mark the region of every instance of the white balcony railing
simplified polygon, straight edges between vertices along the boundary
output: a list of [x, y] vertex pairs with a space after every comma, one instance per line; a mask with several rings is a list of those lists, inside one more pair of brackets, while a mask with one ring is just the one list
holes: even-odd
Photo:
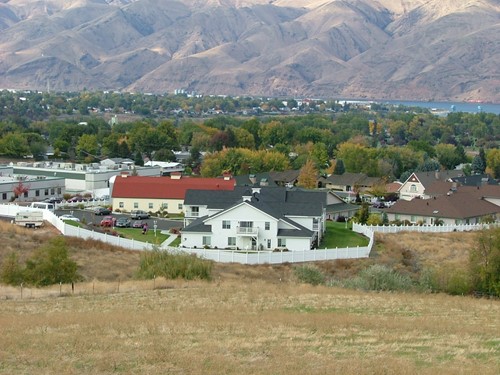
[[258, 234], [258, 228], [256, 227], [236, 227], [237, 234], [240, 235], [254, 235]]

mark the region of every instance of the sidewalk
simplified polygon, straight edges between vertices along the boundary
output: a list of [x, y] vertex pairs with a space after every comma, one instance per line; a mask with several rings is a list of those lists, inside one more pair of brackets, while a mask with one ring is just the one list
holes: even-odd
[[167, 232], [163, 234], [168, 234], [169, 236], [161, 245], [162, 247], [167, 246], [168, 246], [178, 237], [176, 236], [178, 235]]

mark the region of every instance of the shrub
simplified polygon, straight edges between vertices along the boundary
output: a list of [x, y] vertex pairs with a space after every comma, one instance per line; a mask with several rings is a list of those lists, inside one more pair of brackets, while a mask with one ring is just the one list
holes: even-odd
[[471, 250], [469, 260], [470, 274], [472, 277], [472, 288], [476, 293], [500, 296], [500, 228], [496, 228], [481, 231], [478, 235], [478, 239], [476, 247]]
[[375, 264], [361, 271], [358, 276], [353, 278], [342, 281], [332, 281], [329, 285], [346, 287], [356, 289], [382, 291], [405, 291], [413, 289], [413, 284], [411, 278], [405, 275], [399, 273], [385, 266]]
[[169, 279], [176, 279], [180, 278], [188, 280], [201, 279], [210, 280], [212, 271], [212, 263], [201, 259], [196, 256], [180, 252], [176, 253], [172, 253], [155, 248], [151, 251], [147, 251], [141, 254], [140, 263], [136, 276], [141, 279], [152, 279], [156, 276], [160, 276]]
[[16, 253], [12, 252], [5, 258], [2, 264], [0, 271], [0, 280], [4, 283], [10, 285], [20, 285], [23, 281], [23, 270], [19, 262], [18, 257]]
[[317, 285], [325, 283], [325, 276], [317, 267], [306, 265], [301, 266], [297, 266], [293, 268], [294, 273], [297, 278], [300, 282], [306, 283], [314, 285]]
[[453, 295], [460, 295], [469, 294], [471, 291], [471, 284], [469, 275], [465, 270], [446, 268], [442, 268], [438, 270], [434, 268], [425, 268], [422, 272], [418, 281], [418, 287], [421, 291], [434, 292], [444, 292]]
[[76, 281], [81, 279], [77, 272], [78, 267], [75, 261], [69, 260], [67, 245], [64, 237], [55, 237], [46, 245], [38, 249], [31, 258], [26, 261], [26, 267], [24, 271], [24, 278], [27, 283], [39, 286], [44, 286], [59, 283], [66, 283]]

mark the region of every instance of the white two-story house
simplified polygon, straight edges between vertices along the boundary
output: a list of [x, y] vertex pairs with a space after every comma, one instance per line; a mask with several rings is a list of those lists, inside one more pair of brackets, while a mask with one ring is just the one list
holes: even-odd
[[306, 250], [317, 247], [325, 231], [326, 207], [326, 193], [297, 190], [291, 190], [280, 187], [264, 187], [260, 188], [242, 187], [237, 187], [232, 191], [187, 191], [184, 205], [187, 226], [182, 230], [181, 240], [181, 246], [189, 248], [207, 248], [253, 250]]

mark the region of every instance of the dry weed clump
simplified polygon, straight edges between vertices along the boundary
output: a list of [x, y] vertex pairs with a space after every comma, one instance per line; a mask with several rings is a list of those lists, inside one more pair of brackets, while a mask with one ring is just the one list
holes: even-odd
[[471, 374], [498, 374], [500, 354], [500, 301], [441, 295], [428, 295], [385, 293], [371, 293], [290, 283], [271, 284], [255, 280], [249, 283], [235, 281], [207, 282], [173, 282], [162, 279], [162, 288], [153, 290], [150, 279], [149, 290], [134, 282], [129, 285], [121, 284], [120, 291], [44, 298], [33, 300], [5, 300], [0, 303], [0, 333], [2, 341], [0, 374], [23, 373], [93, 374], [128, 373], [164, 374], [169, 373], [192, 374]]

